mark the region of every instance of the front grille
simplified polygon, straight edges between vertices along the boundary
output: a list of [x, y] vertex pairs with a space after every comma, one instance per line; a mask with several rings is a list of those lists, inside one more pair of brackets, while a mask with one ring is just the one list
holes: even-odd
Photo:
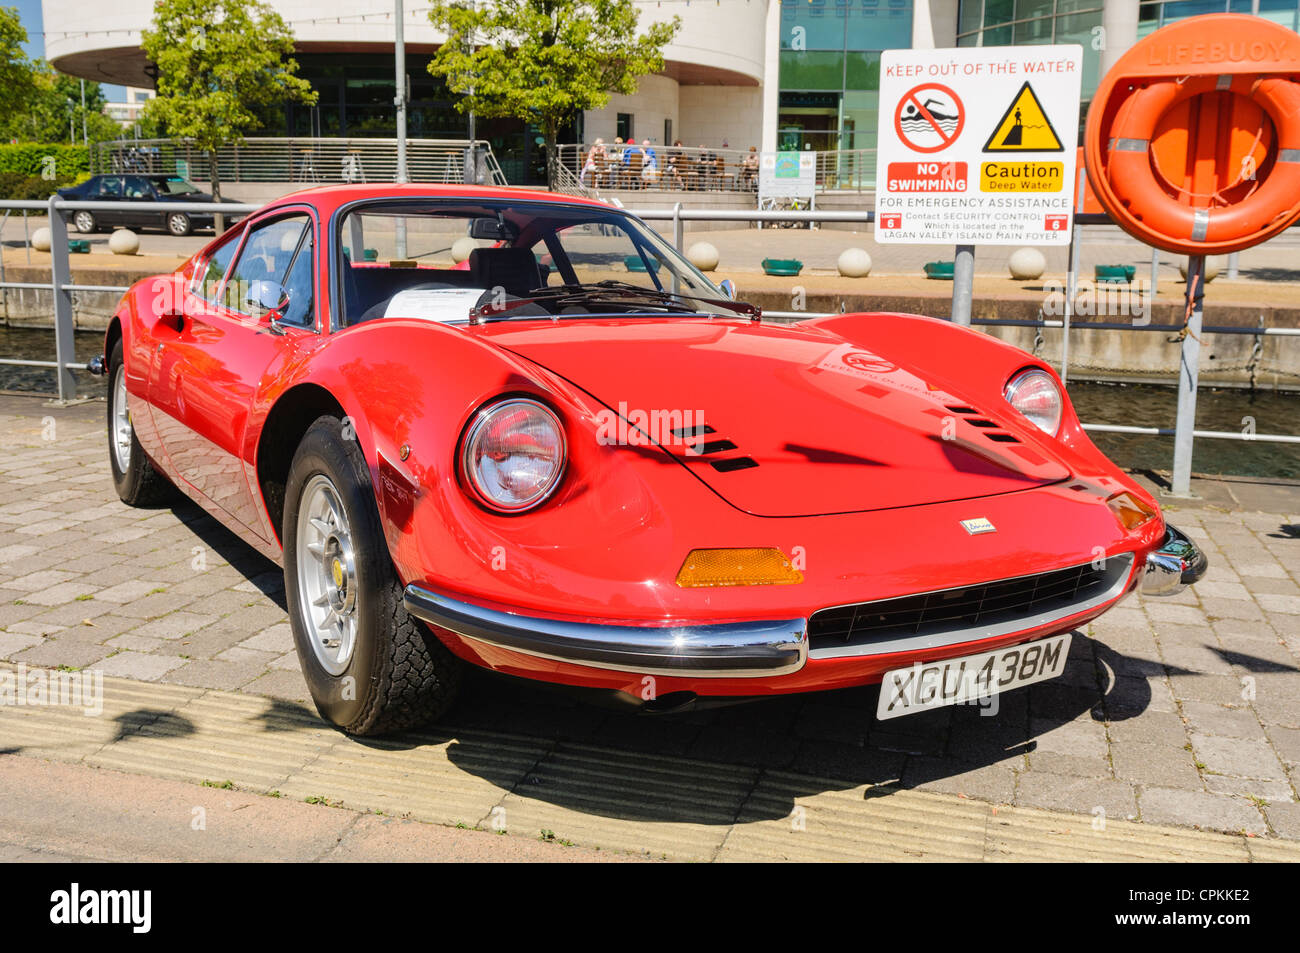
[[[809, 622], [810, 652], [823, 655], [872, 654], [966, 641], [1036, 626], [1095, 606], [1118, 594], [1133, 561], [1130, 553], [1106, 559], [1099, 568], [1091, 562], [1059, 570], [974, 585], [821, 610], [813, 614]], [[844, 651], [861, 647], [861, 654]]]

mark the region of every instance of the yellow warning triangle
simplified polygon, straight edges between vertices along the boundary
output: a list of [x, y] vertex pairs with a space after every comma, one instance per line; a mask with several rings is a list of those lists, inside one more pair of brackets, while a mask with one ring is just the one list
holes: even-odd
[[1030, 84], [1026, 81], [1014, 98], [986, 143], [983, 152], [1063, 152], [1062, 144]]

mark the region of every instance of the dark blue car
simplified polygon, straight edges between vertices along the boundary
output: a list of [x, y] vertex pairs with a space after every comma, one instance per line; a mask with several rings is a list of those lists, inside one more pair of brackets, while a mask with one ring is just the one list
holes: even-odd
[[[160, 228], [175, 236], [185, 236], [196, 230], [214, 228], [213, 214], [178, 211], [163, 212], [151, 207], [142, 207], [142, 203], [165, 202], [212, 203], [216, 199], [209, 193], [203, 192], [179, 175], [126, 173], [97, 175], [74, 187], [60, 189], [58, 195], [65, 199], [121, 202], [121, 209], [108, 211], [72, 210], [65, 212], [65, 217], [81, 234], [123, 227], [137, 229]], [[227, 216], [226, 227], [238, 220], [238, 216]], [[223, 203], [234, 202], [230, 199], [221, 199]]]

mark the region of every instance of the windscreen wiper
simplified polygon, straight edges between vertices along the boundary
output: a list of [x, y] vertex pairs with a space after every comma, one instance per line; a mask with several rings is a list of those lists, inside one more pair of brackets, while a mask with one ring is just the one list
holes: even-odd
[[695, 300], [758, 320], [762, 311], [746, 303], [663, 291], [617, 280], [605, 280], [589, 284], [568, 284], [543, 287], [531, 290], [526, 297], [495, 304], [490, 302], [471, 309], [469, 316], [472, 324], [487, 318], [499, 316], [526, 305], [546, 303], [563, 307], [576, 304], [591, 304], [603, 301], [620, 304], [628, 303], [637, 299], [648, 301], [678, 313], [698, 313], [697, 309], [684, 303]]

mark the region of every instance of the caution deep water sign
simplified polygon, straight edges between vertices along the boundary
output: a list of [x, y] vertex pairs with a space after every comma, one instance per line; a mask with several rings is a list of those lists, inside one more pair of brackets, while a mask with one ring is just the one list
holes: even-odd
[[1076, 148], [1081, 78], [1082, 47], [1075, 45], [885, 51], [882, 55], [877, 166], [876, 239], [885, 243], [1019, 244], [1067, 244], [1077, 178]]

